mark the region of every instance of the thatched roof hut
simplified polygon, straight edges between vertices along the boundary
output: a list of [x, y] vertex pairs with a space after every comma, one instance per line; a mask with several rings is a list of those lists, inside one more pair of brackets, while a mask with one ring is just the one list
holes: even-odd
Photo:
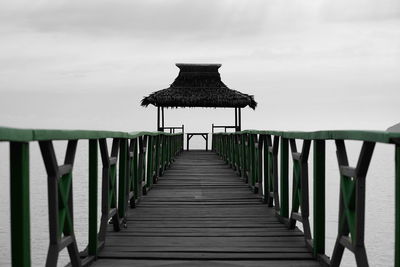
[[222, 64], [175, 64], [180, 70], [178, 76], [169, 88], [164, 89], [154, 92], [148, 96], [143, 98], [141, 105], [146, 107], [151, 104], [158, 107], [213, 107], [242, 108], [248, 106], [254, 110], [257, 104], [252, 95], [245, 94], [227, 87], [221, 80], [220, 74], [218, 71]]

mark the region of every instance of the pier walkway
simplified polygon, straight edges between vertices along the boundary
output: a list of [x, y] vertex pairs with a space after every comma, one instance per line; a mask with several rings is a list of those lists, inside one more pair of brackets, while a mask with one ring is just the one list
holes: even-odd
[[98, 258], [91, 266], [283, 266], [320, 266], [305, 245], [303, 233], [299, 229], [289, 230], [277, 220], [274, 209], [262, 203], [261, 195], [252, 193], [248, 186], [215, 152], [191, 151], [180, 154], [172, 165], [146, 195], [142, 197], [137, 208], [128, 210], [127, 228], [115, 233], [110, 225], [105, 246], [99, 253]]

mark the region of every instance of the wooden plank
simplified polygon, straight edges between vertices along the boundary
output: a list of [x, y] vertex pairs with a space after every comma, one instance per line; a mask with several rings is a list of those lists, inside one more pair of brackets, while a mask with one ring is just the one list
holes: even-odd
[[145, 236], [138, 238], [134, 236], [111, 236], [109, 240], [107, 240], [107, 246], [162, 246], [186, 246], [190, 247], [197, 246], [220, 246], [222, 248], [226, 246], [231, 246], [234, 244], [235, 246], [268, 247], [286, 247], [299, 246], [304, 247], [304, 240], [301, 240], [301, 236], [272, 236], [268, 237], [258, 236], [264, 240], [253, 241], [257, 237], [247, 236], [235, 236], [231, 237], [227, 236], [217, 236], [211, 237], [199, 236], [195, 237], [189, 236], [175, 236], [175, 238], [158, 236], [150, 237], [152, 236]]
[[[204, 261], [196, 260], [187, 261], [181, 260], [143, 260], [122, 259], [117, 261], [118, 266], [125, 267], [130, 266], [128, 267], [135, 266], [148, 267], [169, 266], [184, 267], [188, 266], [195, 267], [201, 267], [205, 266], [210, 267], [238, 266], [259, 267], [263, 267], [267, 266], [272, 267], [286, 267], [290, 266], [303, 267], [313, 267], [320, 266], [317, 261], [307, 260], [298, 260], [293, 261], [289, 260], [270, 260], [266, 261], [260, 260], [248, 261], [244, 260], [240, 261], [221, 260], [217, 261], [203, 260]], [[92, 266], [101, 267], [107, 267], [115, 265], [116, 263], [115, 259], [103, 259], [97, 262]]]
[[100, 257], [103, 258], [121, 258], [128, 259], [126, 258], [139, 259], [161, 259], [168, 260], [172, 259], [180, 260], [187, 259], [220, 260], [228, 259], [237, 260], [252, 260], [257, 259], [270, 260], [268, 259], [275, 260], [280, 259], [285, 260], [290, 259], [294, 260], [303, 259], [313, 259], [311, 254], [302, 252], [301, 253], [289, 252], [273, 252], [269, 253], [259, 252], [250, 253], [246, 252], [235, 252], [231, 253], [225, 252], [180, 252], [137, 252], [115, 251], [108, 251], [107, 247], [101, 252]]
[[155, 245], [151, 246], [107, 246], [104, 251], [104, 253], [123, 252], [131, 253], [150, 252], [156, 252], [154, 253], [162, 252], [181, 253], [179, 252], [192, 253], [215, 253], [216, 250], [219, 253], [284, 253], [292, 253], [306, 253], [308, 252], [307, 248], [298, 246], [296, 247], [283, 247], [259, 246], [255, 247], [245, 246], [226, 246], [222, 247], [216, 246], [176, 246], [158, 246]]
[[[214, 233], [210, 232], [202, 233], [197, 233], [193, 231], [191, 232], [178, 233], [170, 232], [156, 232], [158, 231], [140, 233], [136, 232], [132, 233], [131, 232], [125, 233], [126, 237], [133, 237], [129, 242], [130, 245], [133, 241], [134, 243], [135, 238], [142, 237], [149, 237], [153, 236], [158, 237], [166, 237], [170, 238], [183, 237], [192, 237], [190, 238], [197, 237], [278, 237], [281, 241], [284, 237], [295, 236], [303, 237], [303, 240], [299, 241], [300, 246], [304, 246], [304, 239], [303, 234], [297, 233], [278, 232], [276, 233], [264, 233], [259, 230], [258, 232], [242, 233], [231, 232], [225, 233]], [[116, 237], [120, 240], [119, 236]]]

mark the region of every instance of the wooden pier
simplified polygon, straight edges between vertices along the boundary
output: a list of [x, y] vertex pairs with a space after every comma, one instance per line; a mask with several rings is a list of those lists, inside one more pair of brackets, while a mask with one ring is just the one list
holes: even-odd
[[273, 209], [262, 203], [260, 195], [252, 193], [247, 186], [228, 165], [213, 152], [195, 151], [191, 152], [183, 152], [159, 181], [141, 201], [137, 208], [129, 211], [127, 215], [127, 228], [117, 233], [110, 227], [105, 245], [93, 266], [254, 266], [320, 266], [305, 246], [303, 233], [299, 229], [290, 230], [278, 221]]
[[[31, 266], [30, 168], [29, 149], [32, 143], [38, 143], [47, 174], [49, 233], [49, 242], [46, 266], [57, 266], [60, 252], [68, 249], [71, 266], [122, 266], [126, 265], [147, 266], [320, 266], [340, 267], [344, 249], [354, 254], [357, 266], [369, 266], [365, 242], [365, 192], [368, 170], [376, 142], [394, 147], [395, 184], [394, 266], [400, 267], [400, 133], [369, 131], [337, 131], [295, 132], [250, 130], [232, 133], [213, 133], [212, 138], [212, 151], [184, 151], [183, 133], [44, 130], [0, 128], [0, 140], [10, 144], [10, 237], [12, 266]], [[88, 203], [78, 203], [88, 207], [88, 243], [79, 248], [75, 237], [72, 180], [88, 178]], [[327, 256], [325, 249], [326, 206], [325, 201], [326, 179], [340, 179], [338, 229], [333, 252]], [[327, 142], [335, 142], [340, 177], [326, 177], [325, 162]], [[77, 148], [83, 142], [88, 142], [88, 176], [74, 173], [74, 164]], [[363, 143], [355, 166], [349, 165], [346, 142], [351, 140]], [[67, 143], [64, 159], [58, 157], [52, 142], [62, 140]], [[308, 163], [311, 159], [313, 164], [311, 181]], [[311, 205], [313, 216], [309, 216]], [[293, 167], [289, 171], [289, 161]], [[301, 225], [303, 232], [296, 227]]]

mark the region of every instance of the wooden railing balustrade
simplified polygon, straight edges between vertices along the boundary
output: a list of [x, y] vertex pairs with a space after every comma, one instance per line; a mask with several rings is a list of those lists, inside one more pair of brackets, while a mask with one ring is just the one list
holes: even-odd
[[[49, 222], [49, 230], [50, 240], [46, 263], [46, 266], [56, 266], [60, 251], [67, 247], [72, 266], [85, 266], [95, 260], [106, 239], [107, 224], [112, 223], [115, 231], [120, 231], [126, 222], [126, 213], [128, 206], [134, 208], [140, 197], [148, 191], [174, 159], [183, 149], [183, 134], [172, 134], [160, 132], [140, 132], [132, 133], [101, 131], [36, 130], [31, 130], [7, 128], [0, 128], [0, 141], [10, 142], [10, 188], [11, 218], [11, 261], [13, 266], [31, 266], [29, 191], [29, 144], [38, 141], [47, 173]], [[88, 245], [84, 251], [79, 252], [75, 236], [73, 210], [73, 194], [72, 190], [74, 161], [78, 144], [85, 139], [89, 142], [89, 163], [88, 184], [89, 188], [88, 207]], [[98, 169], [99, 147], [101, 157], [102, 171], [101, 222], [98, 230], [98, 195]], [[53, 144], [54, 140], [64, 140], [68, 142], [64, 161], [61, 165], [56, 156]], [[107, 144], [107, 139], [112, 139], [112, 145], [110, 149]]]
[[[394, 266], [400, 266], [400, 133], [395, 133], [375, 131], [334, 131], [300, 132], [261, 131], [250, 130], [234, 133], [213, 133], [212, 149], [222, 157], [248, 184], [254, 192], [262, 195], [263, 199], [270, 207], [274, 207], [277, 218], [290, 229], [295, 228], [297, 222], [302, 224], [304, 233], [305, 244], [319, 261], [327, 266], [340, 266], [345, 247], [354, 254], [358, 266], [369, 266], [364, 242], [365, 232], [365, 183], [368, 169], [376, 143], [385, 143], [394, 145], [395, 155], [395, 253]], [[337, 237], [332, 255], [328, 257], [325, 253], [325, 173], [326, 141], [335, 141], [337, 158], [340, 173], [339, 212]], [[363, 142], [356, 166], [349, 166], [345, 140], [357, 140]], [[308, 162], [311, 147], [313, 151], [313, 202], [310, 205], [309, 191], [309, 171]], [[292, 202], [289, 206], [289, 146], [291, 154], [293, 170], [292, 189]], [[309, 205], [313, 206], [313, 229], [311, 232], [309, 217]], [[296, 140], [302, 141], [302, 147], [297, 149]]]
[[[163, 173], [173, 160], [183, 149], [183, 133], [175, 134], [159, 132], [141, 132], [133, 133], [102, 131], [30, 130], [7, 128], [0, 128], [0, 141], [9, 142], [10, 148], [11, 258], [13, 266], [31, 266], [29, 191], [29, 148], [31, 143], [38, 142], [47, 173], [49, 222], [49, 245], [46, 266], [55, 266], [61, 250], [67, 247], [72, 266], [85, 266], [94, 261], [106, 242], [107, 225], [112, 223], [114, 231], [121, 231], [126, 225], [127, 209], [135, 207], [141, 196], [147, 192]], [[395, 157], [395, 253], [394, 265], [400, 267], [400, 133], [365, 131], [334, 131], [300, 132], [262, 131], [249, 130], [235, 133], [213, 133], [212, 149], [217, 153], [246, 181], [253, 192], [258, 194], [267, 205], [274, 208], [277, 218], [290, 229], [295, 228], [297, 223], [301, 223], [304, 231], [305, 244], [319, 261], [327, 266], [339, 266], [345, 248], [353, 252], [358, 266], [369, 266], [364, 242], [365, 230], [365, 181], [376, 142], [394, 145]], [[86, 249], [79, 251], [75, 237], [73, 209], [73, 169], [77, 147], [82, 140], [87, 140], [89, 145], [88, 200], [88, 243]], [[325, 183], [326, 179], [325, 162], [327, 140], [335, 143], [340, 175], [339, 212], [337, 238], [332, 255], [328, 257], [325, 252]], [[363, 142], [356, 167], [349, 165], [345, 141], [356, 140]], [[55, 152], [53, 142], [58, 140], [67, 140], [64, 162], [60, 164]], [[98, 227], [98, 177], [99, 155], [102, 168], [101, 212], [100, 227]], [[312, 204], [309, 195], [309, 156], [313, 148], [313, 183], [311, 189], [313, 193]], [[289, 156], [291, 156], [293, 171], [291, 190], [289, 190]], [[313, 205], [313, 230], [310, 226], [310, 205]], [[296, 140], [303, 143], [300, 149], [296, 144]], [[289, 205], [289, 191], [293, 193]], [[107, 140], [112, 140], [109, 148]]]

